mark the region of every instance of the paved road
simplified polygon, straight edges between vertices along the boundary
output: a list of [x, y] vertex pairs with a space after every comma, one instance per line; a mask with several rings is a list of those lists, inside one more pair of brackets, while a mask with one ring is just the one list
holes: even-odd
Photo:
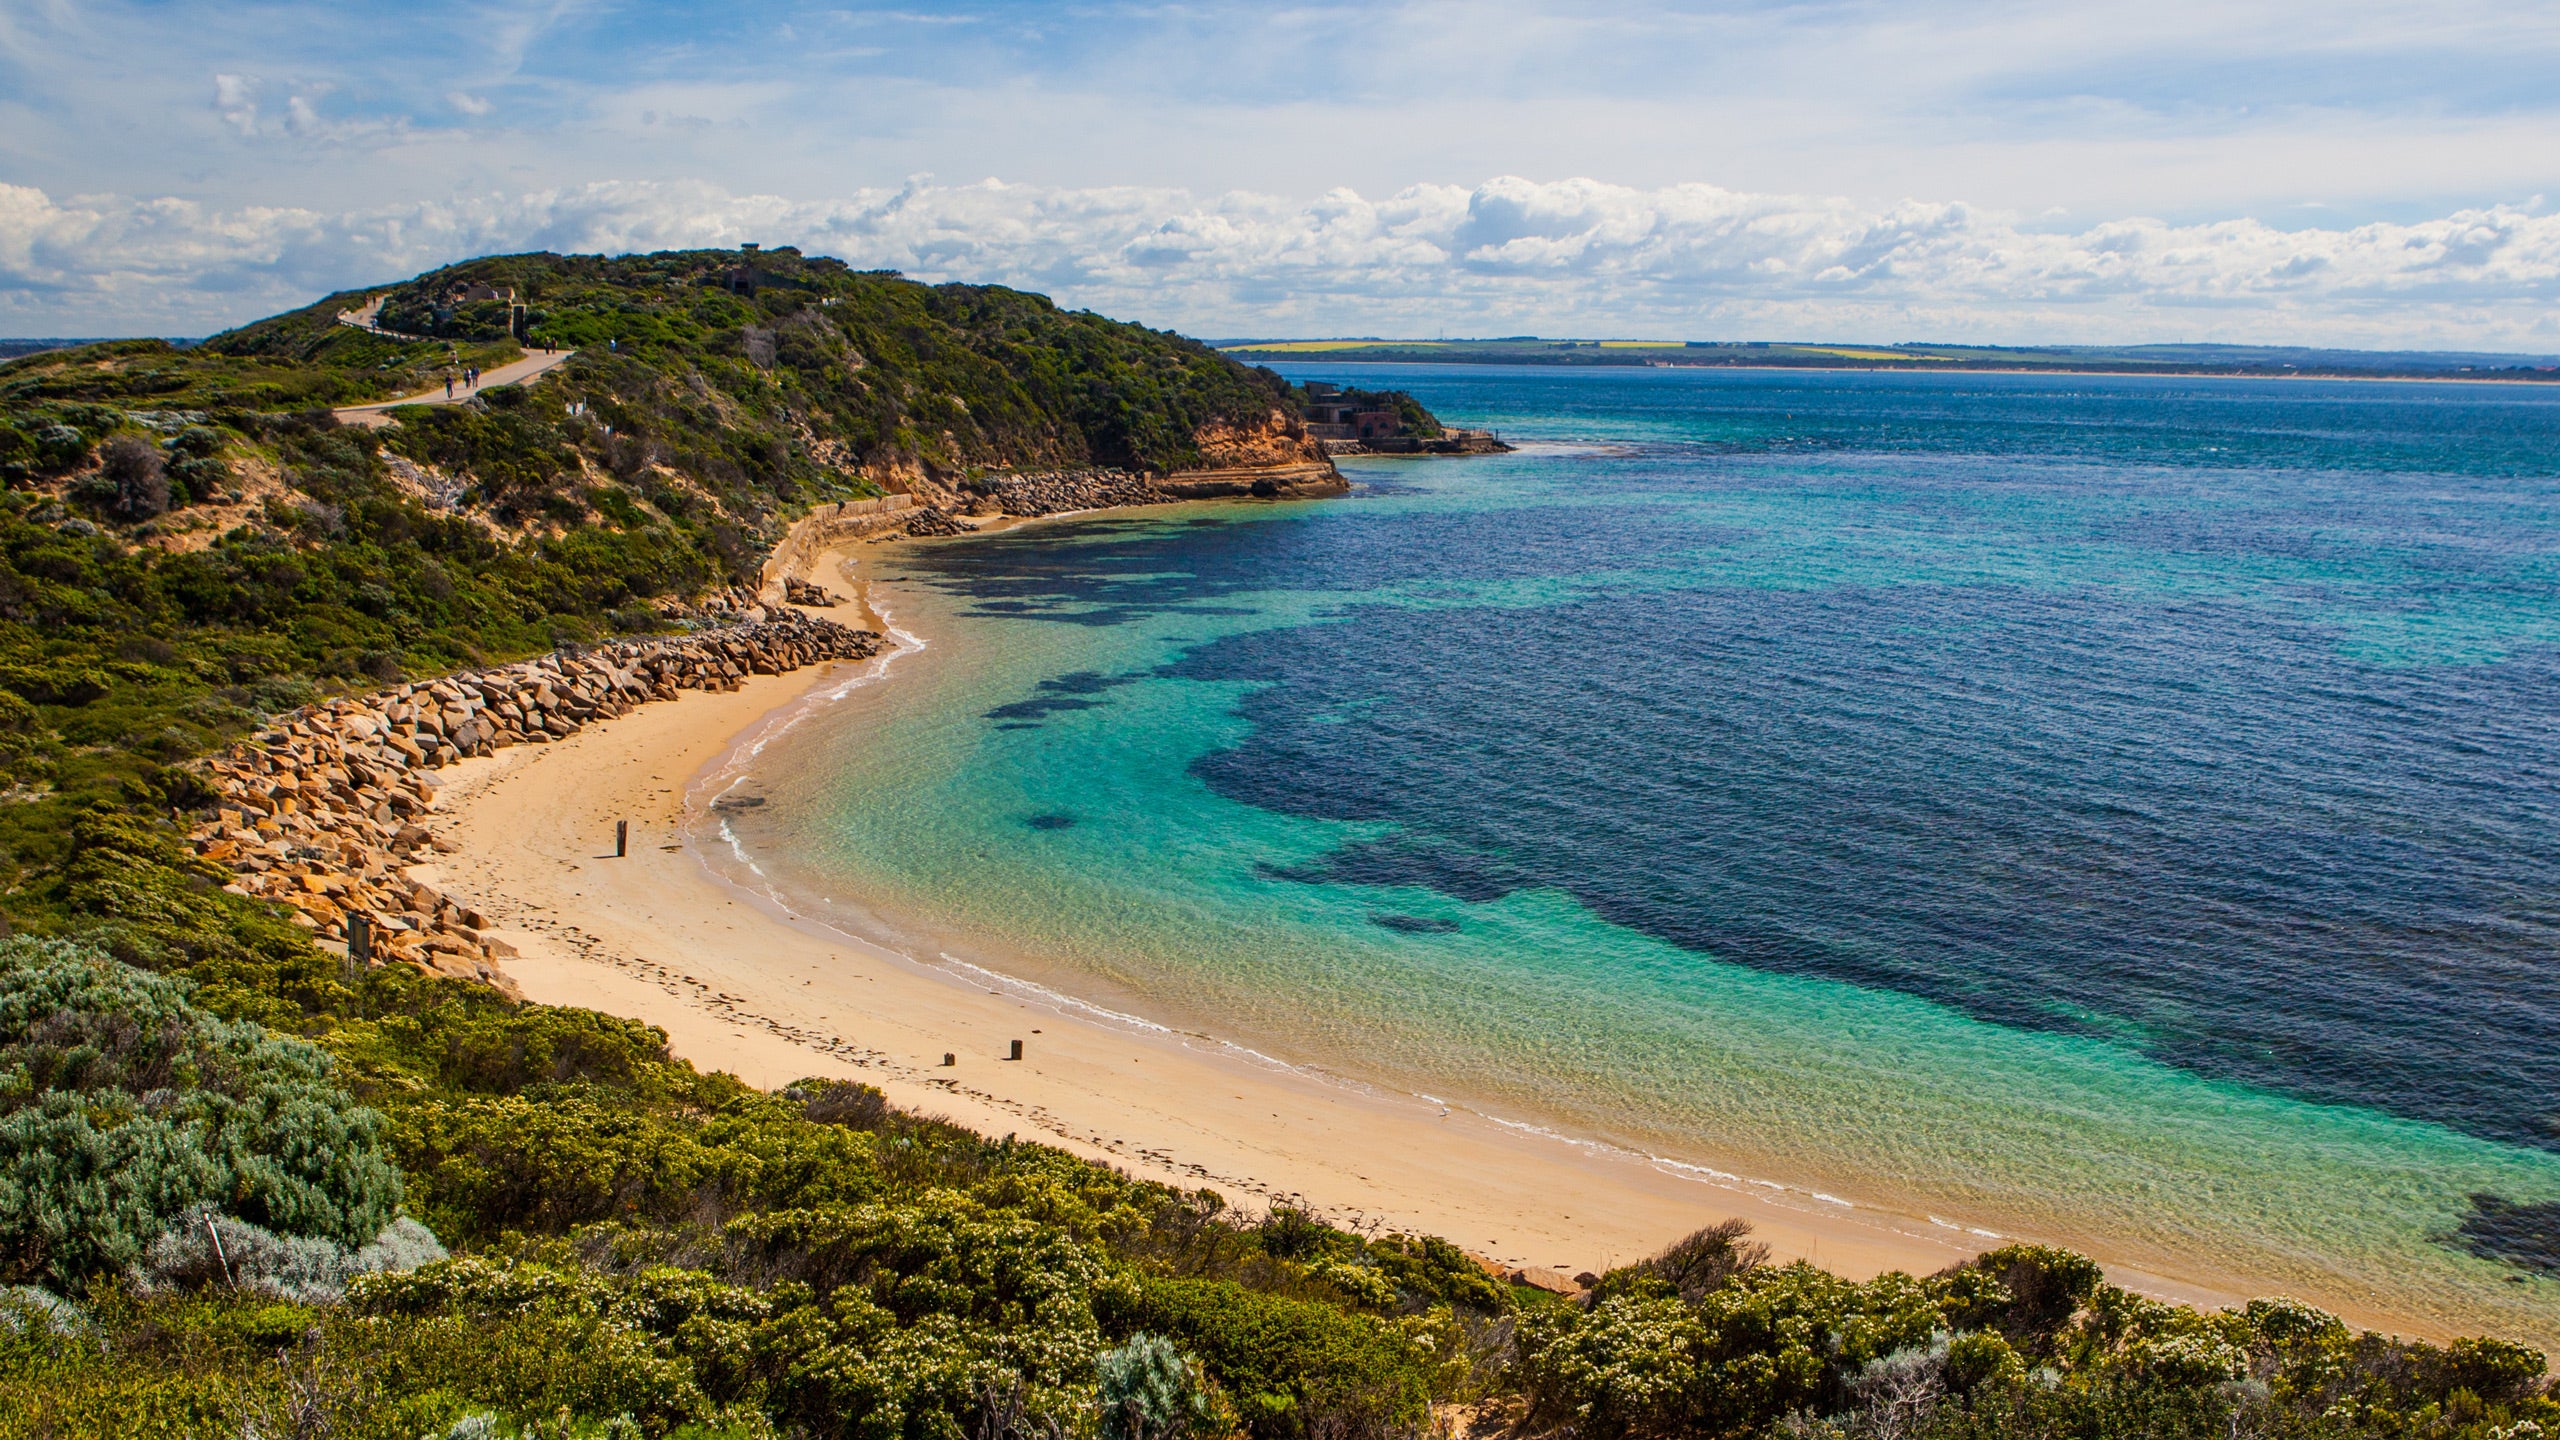
[[441, 405], [459, 403], [488, 388], [511, 383], [526, 383], [567, 361], [577, 353], [573, 350], [530, 351], [523, 359], [483, 373], [478, 387], [468, 387], [456, 381], [449, 394], [441, 384], [413, 395], [333, 410], [339, 422], [379, 428], [394, 423], [386, 412], [400, 405]]

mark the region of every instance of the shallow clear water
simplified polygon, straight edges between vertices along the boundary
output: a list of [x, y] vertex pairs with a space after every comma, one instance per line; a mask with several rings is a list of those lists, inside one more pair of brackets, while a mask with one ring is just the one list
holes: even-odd
[[2560, 717], [2560, 389], [2111, 378], [1369, 368], [1361, 374], [1526, 445], [1506, 458], [1355, 463], [1360, 494], [1318, 504], [1192, 506], [887, 553], [885, 590], [936, 647], [762, 761], [770, 804], [734, 818], [743, 844], [815, 909], [1369, 1082], [1457, 1098], [1493, 1114], [1976, 1230], [2072, 1240], [2169, 1275], [2217, 1275], [2455, 1325], [2560, 1339], [2560, 1254]]

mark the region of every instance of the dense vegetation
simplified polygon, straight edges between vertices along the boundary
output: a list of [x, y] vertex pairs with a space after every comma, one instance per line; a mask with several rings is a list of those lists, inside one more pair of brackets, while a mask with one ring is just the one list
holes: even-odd
[[[2320, 1311], [2278, 1300], [2212, 1316], [2135, 1298], [2068, 1253], [2012, 1246], [1944, 1275], [1853, 1284], [1805, 1265], [1775, 1266], [1730, 1224], [1606, 1278], [1581, 1303], [1511, 1288], [1437, 1240], [1355, 1235], [1289, 1211], [1241, 1216], [1212, 1194], [1143, 1183], [1041, 1146], [985, 1138], [894, 1112], [867, 1086], [813, 1081], [770, 1095], [668, 1058], [658, 1031], [589, 1012], [511, 1004], [487, 989], [390, 968], [355, 977], [307, 973], [290, 1040], [206, 1016], [173, 980], [134, 971], [95, 947], [17, 941], [0, 950], [0, 1045], [12, 1072], [138, 1127], [149, 1104], [96, 1099], [188, 1046], [279, 1053], [276, 1084], [305, 1101], [270, 1143], [336, 1162], [302, 1212], [258, 1211], [276, 1233], [335, 1241], [339, 1272], [326, 1290], [269, 1278], [235, 1228], [227, 1268], [172, 1246], [203, 1222], [206, 1196], [147, 1188], [103, 1234], [171, 1239], [78, 1255], [26, 1246], [48, 1208], [15, 1199], [70, 1180], [0, 1182], [0, 1232], [13, 1279], [46, 1285], [0, 1298], [0, 1434], [793, 1434], [934, 1440], [983, 1435], [1244, 1435], [1263, 1440], [1425, 1433], [1437, 1407], [1472, 1407], [1480, 1424], [1615, 1438], [1789, 1434], [2523, 1437], [2560, 1423], [2536, 1354], [2487, 1340], [2440, 1349], [2355, 1335]], [[418, 1243], [404, 1265], [345, 1250], [381, 1220], [389, 1164], [404, 1176], [407, 1208], [461, 1255]], [[117, 991], [147, 997], [140, 1034], [56, 1082]], [[160, 1163], [135, 1146], [111, 1179]], [[334, 1126], [327, 1146], [299, 1142], [312, 1124]], [[132, 928], [90, 924], [107, 944]]]
[[[878, 464], [1179, 463], [1197, 427], [1290, 397], [1182, 342], [997, 291], [914, 286], [784, 254], [476, 261], [392, 292], [383, 323], [446, 337], [427, 347], [334, 324], [351, 295], [184, 350], [121, 344], [0, 366], [0, 769], [1, 912], [18, 937], [0, 944], [0, 1436], [843, 1436], [877, 1440], [1353, 1440], [1474, 1427], [1581, 1436], [2310, 1436], [2509, 1440], [2560, 1432], [2539, 1355], [2487, 1340], [2437, 1348], [2363, 1336], [2290, 1301], [2207, 1315], [2127, 1295], [2074, 1255], [2014, 1246], [1944, 1275], [1851, 1283], [1804, 1265], [1774, 1265], [1733, 1226], [1710, 1229], [1570, 1300], [1503, 1283], [1438, 1239], [1351, 1233], [1286, 1209], [1266, 1214], [894, 1111], [865, 1086], [815, 1080], [769, 1095], [671, 1058], [657, 1030], [396, 968], [352, 969], [185, 853], [178, 828], [204, 797], [185, 763], [272, 713], [329, 691], [684, 620], [662, 605], [747, 573], [791, 497], [859, 492]], [[504, 358], [512, 326], [587, 347], [563, 375], [374, 433], [340, 428], [302, 407], [398, 389], [452, 353]], [[469, 298], [462, 281], [513, 288], [528, 308]]]

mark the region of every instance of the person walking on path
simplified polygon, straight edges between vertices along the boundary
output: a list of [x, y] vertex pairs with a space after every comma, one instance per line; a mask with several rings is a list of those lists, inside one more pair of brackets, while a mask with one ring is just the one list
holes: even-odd
[[446, 398], [449, 402], [454, 398], [455, 382], [454, 378], [449, 372], [445, 379]]

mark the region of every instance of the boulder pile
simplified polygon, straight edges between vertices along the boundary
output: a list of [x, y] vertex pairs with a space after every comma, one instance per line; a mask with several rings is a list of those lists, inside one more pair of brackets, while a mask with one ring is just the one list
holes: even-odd
[[927, 506], [917, 512], [905, 522], [902, 533], [914, 537], [944, 537], [971, 533], [972, 527], [957, 520], [940, 508]]
[[1160, 504], [1175, 498], [1137, 474], [1117, 468], [1019, 473], [986, 477], [974, 482], [975, 499], [969, 504], [969, 513], [1025, 517], [1116, 506]]
[[683, 619], [762, 620], [765, 610], [756, 587], [734, 585], [711, 593], [690, 604], [677, 601], [661, 600], [656, 607], [662, 615]]
[[189, 834], [197, 854], [235, 872], [228, 891], [284, 903], [299, 923], [325, 939], [347, 942], [358, 916], [374, 963], [408, 963], [433, 973], [480, 980], [513, 990], [493, 963], [514, 954], [504, 941], [485, 934], [485, 918], [408, 876], [404, 869], [437, 845], [425, 822], [435, 807], [440, 769], [463, 758], [573, 735], [586, 725], [685, 690], [734, 690], [750, 675], [778, 674], [820, 662], [868, 658], [880, 651], [880, 635], [782, 608], [739, 623], [679, 636], [632, 641], [452, 676], [305, 708], [204, 764], [205, 778], [218, 797], [214, 817]]

